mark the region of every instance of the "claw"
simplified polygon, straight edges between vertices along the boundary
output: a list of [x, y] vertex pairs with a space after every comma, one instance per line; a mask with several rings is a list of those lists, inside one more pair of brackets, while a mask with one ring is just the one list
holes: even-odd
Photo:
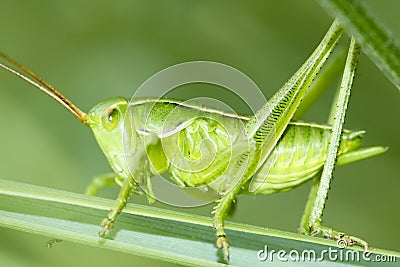
[[337, 244], [339, 248], [345, 248], [349, 246], [355, 245], [359, 245], [363, 247], [364, 249], [364, 251], [369, 251], [367, 242], [359, 238], [352, 236], [346, 235], [342, 233], [341, 232], [341, 237], [340, 235], [338, 239], [337, 237]]
[[52, 239], [47, 242], [47, 246], [48, 248], [52, 248], [55, 243], [63, 241], [60, 239]]
[[103, 227], [102, 230], [101, 229], [98, 233], [99, 236], [103, 238], [107, 232], [107, 229]]
[[332, 239], [337, 241], [337, 246], [340, 248], [346, 248], [349, 246], [355, 245], [359, 245], [363, 247], [365, 251], [368, 251], [368, 243], [362, 239], [353, 236], [347, 235], [344, 233], [336, 231], [328, 227], [320, 225], [321, 224], [315, 224], [310, 227], [311, 231], [310, 235], [312, 236], [320, 234], [326, 238]]
[[112, 230], [114, 227], [114, 221], [108, 218], [104, 218], [101, 224], [102, 228], [103, 227], [101, 231], [100, 230], [98, 234], [100, 237], [104, 237], [106, 234], [108, 230]]
[[216, 245], [219, 249], [223, 249], [224, 255], [226, 261], [229, 261], [230, 257], [229, 249], [230, 245], [228, 239], [227, 240], [226, 236], [218, 236], [216, 241]]

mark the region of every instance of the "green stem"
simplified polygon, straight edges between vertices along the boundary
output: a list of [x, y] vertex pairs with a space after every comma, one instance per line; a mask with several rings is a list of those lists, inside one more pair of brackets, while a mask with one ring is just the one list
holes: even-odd
[[331, 16], [337, 18], [346, 30], [349, 35], [353, 36], [362, 47], [363, 51], [367, 54], [376, 65], [399, 90], [400, 88], [400, 50], [398, 42], [361, 1], [357, 0], [318, 0], [321, 6], [323, 6]]
[[[4, 180], [0, 180], [0, 226], [55, 238], [105, 249], [123, 252], [180, 264], [187, 266], [222, 266], [223, 259], [215, 245], [215, 236], [211, 218], [145, 206], [128, 204], [120, 215], [117, 226], [110, 233], [110, 238], [104, 239], [98, 237], [97, 233], [100, 229], [99, 221], [104, 217], [113, 204], [113, 200], [106, 199]], [[231, 222], [226, 222], [225, 227], [231, 242], [231, 255], [230, 264], [237, 266], [266, 266], [269, 262], [258, 261], [257, 252], [263, 249], [267, 245], [269, 251], [283, 249], [287, 251], [294, 250], [300, 251], [313, 249], [319, 255], [323, 249], [337, 249], [335, 242], [330, 240], [291, 233]], [[377, 253], [395, 257], [399, 261], [400, 253], [371, 248], [373, 258]], [[360, 262], [346, 262], [350, 266], [356, 265], [373, 266], [373, 262], [362, 261]], [[328, 266], [335, 263], [327, 259], [320, 264]], [[63, 242], [54, 244], [62, 249]], [[395, 263], [389, 263], [384, 266], [395, 266]]]

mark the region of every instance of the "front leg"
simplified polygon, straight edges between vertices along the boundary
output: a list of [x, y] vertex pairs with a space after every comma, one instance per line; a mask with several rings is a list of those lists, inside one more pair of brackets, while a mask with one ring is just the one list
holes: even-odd
[[103, 227], [101, 231], [99, 232], [99, 236], [104, 237], [107, 231], [113, 229], [115, 224], [115, 221], [118, 216], [126, 205], [127, 202], [134, 188], [136, 187], [134, 179], [131, 177], [127, 177], [124, 181], [120, 192], [112, 208], [106, 218], [102, 221], [101, 226]]
[[[136, 152], [133, 156], [123, 155], [124, 159], [132, 164], [129, 170], [129, 175], [127, 178], [122, 178], [115, 180], [119, 184], [120, 180], [123, 179], [120, 192], [112, 208], [106, 218], [101, 222], [102, 229], [99, 233], [99, 236], [104, 237], [108, 230], [112, 230], [114, 228], [115, 222], [118, 216], [122, 211], [126, 204], [132, 192], [139, 193], [144, 190], [147, 195], [149, 202], [153, 203], [155, 199], [151, 187], [149, 165], [145, 148], [145, 146], [141, 146]], [[150, 137], [149, 140], [146, 144], [147, 146], [152, 144], [155, 139]]]

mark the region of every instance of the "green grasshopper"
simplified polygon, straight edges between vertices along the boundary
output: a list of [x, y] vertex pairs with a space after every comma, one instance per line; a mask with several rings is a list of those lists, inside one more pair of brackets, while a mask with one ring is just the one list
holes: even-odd
[[367, 247], [367, 243], [361, 239], [341, 233], [321, 225], [321, 217], [334, 164], [343, 165], [383, 153], [387, 148], [379, 147], [360, 148], [364, 131], [342, 130], [348, 98], [360, 49], [353, 39], [350, 47], [338, 99], [333, 109], [330, 125], [322, 125], [291, 121], [303, 98], [307, 98], [307, 90], [333, 50], [344, 31], [336, 20], [310, 58], [299, 69], [254, 116], [242, 116], [206, 107], [199, 104], [164, 98], [153, 98], [128, 100], [124, 98], [112, 98], [99, 103], [88, 113], [83, 112], [54, 88], [30, 70], [0, 52], [1, 57], [27, 74], [23, 74], [0, 62], [1, 67], [30, 83], [50, 96], [66, 108], [81, 122], [91, 128], [114, 173], [110, 175], [97, 178], [88, 186], [87, 194], [94, 195], [102, 188], [116, 183], [121, 186], [121, 190], [110, 212], [101, 223], [102, 228], [99, 234], [103, 238], [109, 230], [113, 229], [116, 219], [123, 209], [132, 193], [146, 192], [150, 204], [157, 199], [152, 190], [152, 176], [167, 173], [169, 181], [182, 188], [200, 188], [215, 192], [218, 197], [215, 201], [213, 224], [216, 231], [216, 246], [224, 251], [225, 257], [229, 259], [229, 242], [224, 230], [224, 221], [233, 205], [238, 194], [269, 194], [291, 190], [316, 176], [300, 227], [300, 232], [307, 234], [321, 234], [325, 237], [345, 241], [348, 245], [357, 244]]

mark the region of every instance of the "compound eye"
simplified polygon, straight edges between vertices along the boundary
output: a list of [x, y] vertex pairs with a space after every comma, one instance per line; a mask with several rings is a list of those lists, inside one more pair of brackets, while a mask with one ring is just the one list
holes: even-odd
[[119, 123], [120, 117], [120, 113], [118, 109], [117, 108], [113, 108], [108, 111], [106, 111], [102, 118], [102, 124], [105, 130], [109, 131], [110, 132], [116, 129]]

